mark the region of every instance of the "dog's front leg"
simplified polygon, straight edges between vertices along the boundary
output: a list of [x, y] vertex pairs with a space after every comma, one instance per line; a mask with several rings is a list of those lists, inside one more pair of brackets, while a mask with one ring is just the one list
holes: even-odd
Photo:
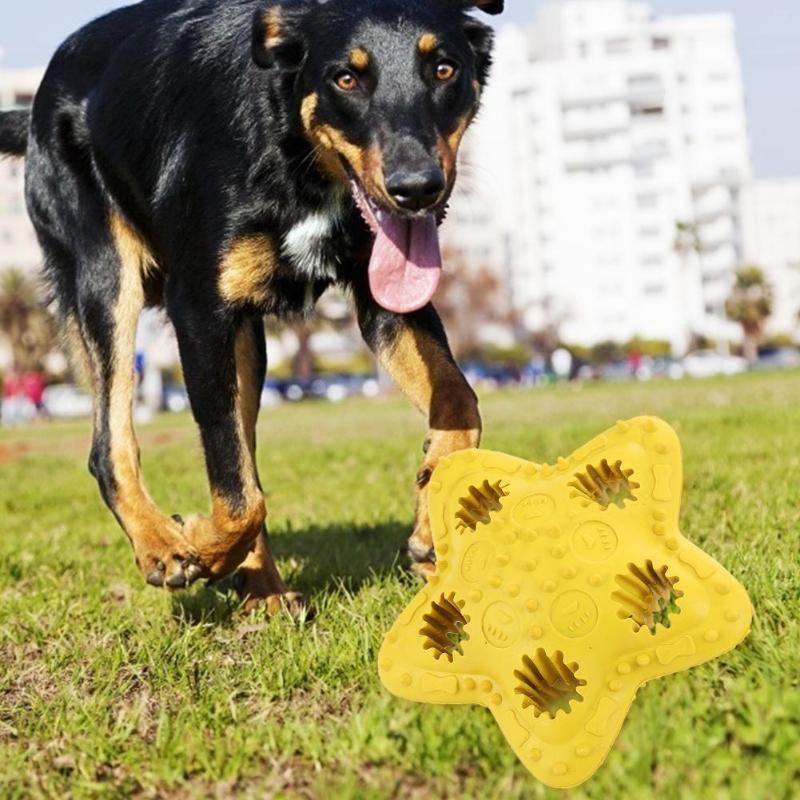
[[198, 307], [196, 297], [179, 285], [172, 285], [168, 297], [170, 315], [175, 326], [193, 415], [200, 429], [211, 492], [211, 516], [188, 516], [182, 532], [200, 556], [206, 578], [221, 578], [242, 567], [242, 593], [251, 609], [263, 603], [270, 613], [286, 607], [298, 612], [304, 602], [299, 595], [288, 592], [270, 553], [265, 527], [266, 507], [256, 465], [256, 425], [266, 365], [263, 325], [261, 319], [223, 314], [213, 307]]
[[416, 478], [417, 500], [415, 524], [408, 548], [414, 570], [425, 578], [435, 569], [435, 556], [428, 512], [428, 485], [432, 472], [441, 458], [456, 451], [479, 446], [482, 427], [477, 398], [454, 360], [439, 316], [431, 305], [411, 315], [396, 315], [379, 308], [373, 301], [362, 297], [358, 302], [359, 322], [365, 340], [396, 384], [428, 419], [429, 429], [424, 448], [425, 456]]

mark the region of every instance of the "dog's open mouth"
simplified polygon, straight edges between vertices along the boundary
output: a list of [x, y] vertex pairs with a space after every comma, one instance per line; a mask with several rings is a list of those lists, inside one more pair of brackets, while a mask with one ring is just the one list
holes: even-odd
[[371, 292], [376, 302], [388, 311], [405, 314], [421, 309], [430, 302], [439, 284], [442, 270], [442, 260], [438, 234], [437, 218], [435, 212], [415, 219], [396, 215], [375, 206], [358, 180], [353, 178], [352, 188], [355, 201], [363, 217], [375, 235], [375, 239], [369, 266], [369, 279]]

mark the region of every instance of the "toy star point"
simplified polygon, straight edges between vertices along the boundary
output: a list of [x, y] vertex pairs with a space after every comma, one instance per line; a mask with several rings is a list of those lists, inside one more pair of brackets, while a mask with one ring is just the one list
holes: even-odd
[[478, 704], [489, 708], [521, 762], [543, 783], [561, 789], [584, 783], [600, 766], [611, 749], [641, 683], [711, 660], [736, 646], [749, 632], [753, 612], [744, 588], [717, 562], [682, 536], [678, 528], [682, 482], [681, 449], [675, 431], [659, 419], [644, 417], [621, 423], [551, 466], [535, 464], [500, 453], [473, 450], [456, 453], [441, 461], [430, 481], [430, 515], [438, 561], [437, 571], [388, 632], [379, 657], [380, 678], [391, 692], [406, 699], [439, 704]]

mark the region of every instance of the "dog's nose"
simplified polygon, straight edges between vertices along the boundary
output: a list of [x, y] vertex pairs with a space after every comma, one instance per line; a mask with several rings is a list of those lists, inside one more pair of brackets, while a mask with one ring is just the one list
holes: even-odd
[[440, 198], [445, 188], [445, 178], [442, 170], [438, 167], [412, 172], [396, 172], [389, 175], [386, 181], [386, 189], [397, 205], [402, 208], [409, 211], [420, 211], [434, 205]]

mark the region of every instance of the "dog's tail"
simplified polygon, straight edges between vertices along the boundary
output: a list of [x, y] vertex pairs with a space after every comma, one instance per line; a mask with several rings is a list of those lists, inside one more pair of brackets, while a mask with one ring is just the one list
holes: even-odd
[[29, 110], [13, 110], [15, 111], [0, 112], [0, 156], [4, 155], [21, 157], [25, 155], [27, 148], [31, 114]]

